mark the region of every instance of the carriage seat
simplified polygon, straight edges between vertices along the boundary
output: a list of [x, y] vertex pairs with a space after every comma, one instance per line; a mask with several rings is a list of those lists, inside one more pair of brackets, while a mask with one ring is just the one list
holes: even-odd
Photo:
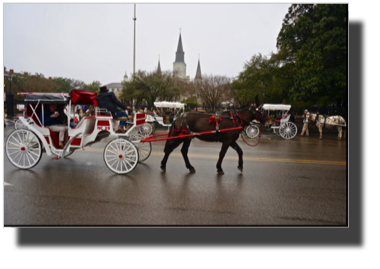
[[284, 122], [287, 122], [290, 116], [290, 114], [285, 114], [283, 115], [281, 116], [283, 117], [277, 118], [275, 120], [277, 126]]
[[70, 136], [72, 136], [79, 132], [82, 132], [84, 136], [92, 134], [95, 128], [96, 116], [88, 116], [83, 118], [82, 118], [80, 122], [76, 125], [76, 127], [71, 129], [70, 132]]

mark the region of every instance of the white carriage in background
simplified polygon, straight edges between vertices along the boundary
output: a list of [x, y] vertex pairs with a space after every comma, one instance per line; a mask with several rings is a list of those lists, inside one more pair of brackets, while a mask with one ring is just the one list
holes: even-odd
[[267, 110], [269, 115], [269, 111], [275, 111], [279, 112], [278, 115], [279, 117], [275, 118], [275, 124], [271, 126], [272, 129], [275, 134], [280, 136], [285, 139], [292, 139], [296, 136], [297, 132], [297, 127], [293, 122], [289, 121], [291, 115], [289, 114], [288, 113], [291, 108], [291, 105], [283, 104], [264, 104], [260, 109]]
[[156, 107], [159, 112], [159, 114], [146, 114], [146, 122], [152, 127], [152, 131], [149, 133], [148, 131], [144, 131], [144, 133], [150, 134], [154, 133], [156, 129], [156, 125], [160, 124], [159, 125], [170, 128], [171, 124], [169, 120], [169, 122], [167, 122], [165, 113], [166, 109], [174, 109], [174, 115], [173, 120], [179, 115], [181, 111], [183, 112], [186, 104], [181, 103], [177, 102], [169, 102], [164, 101], [160, 102], [154, 102], [154, 106]]
[[[48, 156], [54, 156], [53, 160], [57, 160], [65, 158], [74, 153], [75, 150], [82, 149], [102, 140], [107, 137], [115, 137], [105, 147], [103, 155], [106, 166], [112, 171], [118, 174], [125, 174], [130, 172], [137, 166], [138, 162], [143, 162], [149, 157], [152, 149], [150, 142], [143, 143], [139, 142], [145, 137], [138, 131], [145, 123], [145, 114], [141, 113], [137, 113], [134, 118], [134, 123], [125, 134], [115, 132], [118, 128], [119, 120], [113, 118], [110, 112], [105, 109], [100, 109], [96, 100], [97, 93], [79, 90], [71, 90], [69, 94], [65, 93], [25, 93], [27, 105], [25, 117], [20, 117], [23, 128], [17, 129], [10, 134], [5, 143], [5, 152], [10, 162], [19, 169], [29, 169], [38, 164], [42, 156], [44, 150]], [[63, 150], [59, 148], [59, 133], [53, 131], [48, 127], [44, 127], [44, 122], [41, 122], [40, 117], [44, 110], [49, 104], [57, 104], [58, 110], [62, 112], [65, 107], [69, 113], [60, 113], [67, 121], [67, 125], [68, 129], [65, 135], [64, 146]], [[92, 115], [83, 117], [74, 128], [70, 128], [70, 118], [66, 115], [74, 115], [74, 108], [76, 104], [87, 105], [91, 105], [94, 107]]]

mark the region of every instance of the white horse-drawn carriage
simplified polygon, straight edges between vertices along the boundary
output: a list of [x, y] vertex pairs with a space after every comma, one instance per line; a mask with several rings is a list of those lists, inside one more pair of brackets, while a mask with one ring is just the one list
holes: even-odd
[[270, 125], [276, 135], [278, 135], [285, 139], [292, 139], [296, 136], [297, 132], [297, 127], [293, 122], [289, 121], [291, 115], [288, 113], [291, 108], [291, 105], [283, 104], [264, 104], [258, 109], [267, 110], [269, 115], [269, 111], [277, 111], [278, 113], [276, 118], [274, 124]]
[[160, 124], [159, 125], [170, 128], [171, 124], [171, 123], [166, 121], [166, 118], [165, 109], [173, 109], [174, 111], [173, 120], [178, 116], [181, 110], [184, 111], [185, 105], [185, 104], [177, 102], [169, 102], [164, 101], [160, 102], [154, 102], [154, 106], [157, 108], [160, 113], [158, 114], [156, 113], [152, 115], [153, 114], [146, 114], [146, 120], [147, 124], [145, 124], [145, 126], [148, 124], [151, 125], [152, 129], [149, 133], [149, 127], [143, 127], [148, 129], [144, 132], [148, 134], [152, 134], [154, 133], [156, 129], [156, 125]]
[[[137, 166], [138, 162], [142, 162], [149, 157], [152, 149], [150, 142], [140, 143], [144, 136], [138, 131], [145, 123], [145, 114], [141, 113], [137, 113], [134, 118], [134, 123], [125, 134], [114, 132], [117, 130], [119, 121], [113, 118], [110, 112], [104, 109], [99, 109], [96, 97], [97, 93], [79, 90], [73, 90], [68, 94], [30, 93], [26, 95], [25, 101], [27, 102], [26, 115], [19, 118], [23, 127], [12, 132], [8, 137], [5, 144], [5, 151], [8, 158], [11, 163], [18, 168], [23, 169], [28, 169], [33, 167], [38, 164], [44, 151], [55, 160], [67, 157], [75, 152], [75, 150], [81, 149], [99, 141], [107, 137], [115, 137], [105, 147], [103, 155], [106, 166], [112, 171], [118, 174], [125, 174], [130, 172]], [[66, 107], [68, 114], [61, 113], [67, 120], [67, 130], [65, 136], [63, 150], [59, 146], [59, 133], [51, 130], [48, 126], [44, 127], [43, 117], [44, 109], [51, 104], [57, 104], [62, 111]], [[90, 105], [94, 106], [94, 110], [91, 116], [83, 117], [78, 124], [74, 128], [70, 127], [70, 117], [67, 115], [74, 115], [74, 108], [75, 104]]]

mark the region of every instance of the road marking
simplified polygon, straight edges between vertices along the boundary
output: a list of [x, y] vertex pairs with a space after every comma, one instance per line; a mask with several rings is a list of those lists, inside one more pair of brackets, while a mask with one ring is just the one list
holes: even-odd
[[7, 185], [12, 186], [14, 185], [9, 183], [8, 183], [4, 181], [4, 186], [9, 186]]
[[[243, 159], [245, 161], [256, 161], [273, 162], [294, 163], [316, 164], [335, 165], [341, 165], [346, 166], [346, 162], [331, 161], [317, 160], [313, 160], [291, 159], [269, 158], [252, 157], [244, 156]], [[212, 155], [192, 154], [188, 154], [189, 159], [190, 158], [202, 158], [217, 159], [220, 157], [217, 155]], [[86, 148], [86, 151], [103, 152], [104, 150], [102, 149], [98, 149]], [[164, 152], [151, 152], [151, 155], [160, 156], [164, 156]], [[238, 157], [232, 156], [225, 156], [224, 159], [233, 160], [238, 160]], [[182, 157], [182, 153], [171, 153], [170, 156], [181, 157]]]

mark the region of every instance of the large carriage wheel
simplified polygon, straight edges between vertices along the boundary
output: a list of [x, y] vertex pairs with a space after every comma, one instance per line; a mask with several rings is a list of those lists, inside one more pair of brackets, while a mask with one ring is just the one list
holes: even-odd
[[139, 158], [139, 154], [137, 149], [135, 145], [127, 139], [122, 138], [118, 138], [109, 142], [106, 146], [104, 152], [104, 161], [107, 167], [112, 171], [117, 174], [126, 174], [134, 170], [138, 163]]
[[279, 131], [280, 135], [285, 139], [291, 139], [295, 137], [297, 133], [297, 128], [295, 124], [291, 122], [288, 122], [284, 123], [280, 126]]
[[139, 163], [141, 163], [145, 161], [150, 156], [152, 149], [151, 142], [147, 142], [143, 143], [139, 141], [145, 137], [143, 135], [139, 134], [135, 134], [131, 136], [130, 139], [135, 146], [137, 147], [139, 154]]
[[8, 137], [6, 141], [6, 154], [9, 160], [12, 164], [18, 168], [23, 169], [29, 169], [37, 165], [40, 160], [42, 156], [42, 146], [40, 141], [36, 134], [29, 130], [24, 129], [20, 129], [12, 132]]
[[17, 119], [14, 125], [14, 126], [16, 130], [21, 129], [26, 129], [26, 127], [19, 118], [18, 121]]
[[250, 138], [252, 139], [258, 136], [259, 134], [259, 128], [255, 125], [249, 125], [244, 128], [244, 130], [245, 134]]

